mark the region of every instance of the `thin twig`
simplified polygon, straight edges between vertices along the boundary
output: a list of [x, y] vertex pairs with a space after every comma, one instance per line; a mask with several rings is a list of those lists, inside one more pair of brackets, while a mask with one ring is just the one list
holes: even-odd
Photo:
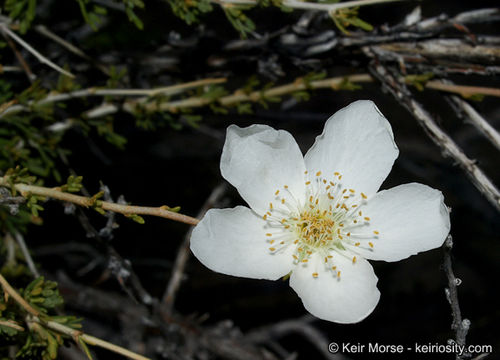
[[[182, 243], [179, 248], [175, 261], [171, 277], [162, 299], [164, 311], [169, 315], [171, 314], [175, 300], [176, 294], [180, 286], [184, 272], [185, 267], [190, 255], [189, 247], [191, 234], [194, 228], [192, 226], [188, 231]], [[197, 217], [201, 219], [209, 209], [215, 205], [224, 194], [227, 189], [226, 183], [223, 183], [214, 189], [200, 210]]]
[[21, 326], [16, 322], [12, 320], [0, 320], [0, 325], [3, 326], [9, 327], [18, 331], [24, 331], [24, 328]]
[[492, 144], [500, 151], [500, 135], [496, 129], [485, 119], [468, 103], [462, 99], [456, 96], [451, 96], [451, 101], [461, 109], [465, 113], [472, 124], [474, 126], [486, 137], [487, 137]]
[[[290, 8], [306, 10], [317, 10], [331, 12], [341, 9], [362, 6], [370, 5], [389, 2], [402, 1], [406, 0], [357, 0], [334, 4], [327, 4], [308, 2], [299, 1], [293, 0], [283, 0], [282, 5]], [[215, 2], [223, 6], [232, 5], [257, 5], [257, 1], [253, 0], [212, 0]]]
[[29, 269], [35, 278], [38, 278], [40, 275], [35, 265], [31, 256], [24, 240], [24, 238], [19, 232], [15, 232], [14, 236], [22, 252]]
[[100, 347], [122, 355], [127, 357], [131, 359], [140, 360], [148, 360], [150, 359], [119, 346], [98, 338], [84, 333], [78, 330], [73, 329], [66, 326], [57, 322], [51, 321], [44, 321], [36, 317], [29, 317], [27, 322], [34, 322], [51, 329], [60, 333], [71, 337], [76, 341], [81, 340], [87, 344]]
[[481, 95], [487, 95], [491, 96], [500, 97], [500, 89], [496, 88], [481, 87], [475, 86], [468, 86], [462, 85], [450, 84], [440, 81], [433, 80], [428, 82], [424, 85], [427, 88], [459, 94], [464, 97], [467, 97], [480, 94]]
[[[497, 210], [500, 211], [500, 192], [482, 170], [478, 167], [474, 161], [468, 158], [458, 146], [436, 123], [429, 113], [414, 99], [404, 83], [399, 80], [399, 76], [393, 76], [389, 72], [380, 62], [375, 62], [370, 68], [374, 76], [378, 78], [379, 80], [402, 105], [407, 108], [433, 141], [437, 145], [443, 150], [443, 154], [452, 157], [464, 171], [476, 187]], [[368, 56], [376, 59], [376, 55], [371, 47], [362, 49]]]
[[92, 58], [86, 54], [80, 49], [59, 36], [50, 30], [44, 25], [35, 25], [35, 30], [42, 35], [52, 40], [60, 45], [72, 53], [88, 61], [105, 74], [109, 76], [110, 73], [107, 67], [99, 63]]
[[[100, 89], [95, 87], [59, 94], [52, 94], [43, 99], [36, 102], [37, 105], [43, 105], [56, 102], [69, 100], [79, 98], [97, 96], [145, 96], [147, 97], [135, 100], [140, 103], [145, 101], [149, 97], [159, 95], [172, 96], [197, 87], [222, 83], [226, 81], [226, 78], [207, 78], [184, 83], [159, 88], [149, 89]], [[28, 110], [30, 105], [36, 104], [32, 100], [27, 106], [21, 105], [13, 105], [5, 109], [0, 113], [0, 117], [19, 112], [24, 110]], [[108, 104], [114, 112], [118, 111], [118, 107]]]
[[[56, 188], [49, 188], [38, 186], [18, 183], [12, 186], [24, 196], [31, 194], [38, 195], [64, 201], [73, 203], [83, 207], [99, 207], [104, 210], [111, 211], [127, 215], [148, 215], [161, 217], [195, 226], [199, 221], [198, 219], [185, 215], [168, 210], [168, 206], [150, 207], [127, 205], [97, 200], [87, 197], [63, 192]], [[7, 176], [0, 178], [0, 186], [10, 187]]]
[[19, 294], [7, 281], [3, 276], [4, 275], [0, 274], [0, 284], [2, 287], [5, 293], [6, 293], [10, 296], [23, 308], [29, 313], [34, 316], [39, 316], [40, 312], [35, 309], [25, 300]]
[[2, 34], [7, 43], [10, 47], [14, 53], [17, 59], [25, 73], [28, 79], [32, 84], [35, 79], [36, 79], [36, 75], [31, 71], [31, 69], [21, 54], [18, 50], [15, 44], [7, 34], [4, 30], [0, 23], [0, 30], [2, 30]]
[[40, 313], [24, 300], [19, 294], [7, 281], [0, 273], [0, 283], [5, 292], [9, 294], [21, 307], [31, 315], [27, 317], [27, 322], [34, 322], [71, 337], [76, 340], [80, 339], [88, 344], [101, 347], [136, 360], [147, 360], [148, 358], [135, 353], [121, 347], [84, 333], [80, 331], [73, 329], [54, 321], [44, 321], [39, 318]]
[[75, 76], [71, 73], [63, 69], [51, 61], [36, 50], [30, 45], [12, 31], [4, 24], [0, 23], [0, 26], [4, 32], [5, 32], [13, 39], [17, 42], [33, 55], [41, 62], [47, 65], [57, 71], [69, 77], [74, 78]]
[[[461, 346], [465, 346], [466, 342], [466, 336], [470, 327], [470, 320], [462, 318], [461, 312], [458, 299], [457, 286], [460, 285], [461, 281], [455, 277], [452, 267], [451, 252], [453, 245], [453, 240], [450, 234], [443, 245], [444, 257], [444, 270], [446, 274], [448, 282], [448, 288], [445, 289], [447, 299], [451, 306], [453, 319], [451, 327], [456, 332], [456, 343]], [[460, 360], [467, 357], [468, 353], [462, 355], [456, 354], [456, 360]]]

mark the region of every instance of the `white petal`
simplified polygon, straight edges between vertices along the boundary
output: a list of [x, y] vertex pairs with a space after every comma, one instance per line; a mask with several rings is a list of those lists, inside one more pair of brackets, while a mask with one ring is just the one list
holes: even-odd
[[376, 260], [397, 261], [418, 253], [436, 248], [442, 245], [450, 230], [450, 217], [441, 192], [422, 184], [411, 183], [398, 186], [378, 193], [363, 207], [363, 213], [370, 217], [370, 223], [364, 231], [371, 234], [374, 230], [379, 232], [378, 238], [372, 241], [374, 248], [370, 250], [357, 250], [366, 258]]
[[311, 172], [321, 171], [323, 175], [333, 177], [334, 172], [339, 172], [342, 176], [341, 182], [345, 187], [354, 189], [359, 193], [374, 194], [388, 175], [399, 152], [394, 140], [390, 125], [372, 101], [357, 101], [342, 109], [329, 118], [321, 135], [317, 137], [315, 142], [305, 156], [306, 167]]
[[225, 274], [250, 278], [275, 280], [289, 273], [293, 265], [293, 258], [290, 251], [271, 254], [265, 233], [270, 231], [265, 229], [266, 222], [248, 208], [240, 206], [232, 209], [210, 209], [192, 232], [190, 248], [193, 253], [203, 264], [212, 270]]
[[[298, 294], [307, 310], [316, 317], [326, 320], [341, 323], [354, 323], [362, 320], [371, 313], [379, 301], [380, 293], [376, 286], [378, 280], [374, 273], [372, 266], [362, 258], [357, 259], [353, 264], [352, 258], [333, 253], [333, 259], [337, 270], [341, 271], [340, 278], [335, 277], [333, 272], [327, 269], [320, 255], [314, 254], [315, 259], [306, 265], [299, 265], [293, 270], [290, 280], [290, 285]], [[318, 277], [314, 278], [311, 273], [318, 272]]]
[[276, 200], [276, 191], [280, 190], [282, 195], [286, 198], [288, 194], [284, 189], [285, 184], [296, 198], [304, 198], [304, 175], [305, 167], [303, 157], [297, 144], [293, 138], [287, 131], [277, 130], [265, 125], [255, 125], [245, 128], [240, 128], [232, 124], [227, 130], [226, 140], [221, 159], [221, 172], [223, 177], [236, 187], [240, 194], [253, 210], [262, 215], [269, 209], [269, 203]]

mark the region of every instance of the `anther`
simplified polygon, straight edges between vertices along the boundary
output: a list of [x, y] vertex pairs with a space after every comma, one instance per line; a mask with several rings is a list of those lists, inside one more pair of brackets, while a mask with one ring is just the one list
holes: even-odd
[[273, 252], [276, 250], [274, 247], [270, 247], [269, 250]]
[[368, 243], [371, 248], [375, 247], [374, 246], [372, 242], [370, 242]]
[[373, 231], [373, 232], [375, 235], [379, 235], [379, 231], [375, 231], [377, 230]]
[[275, 193], [276, 196], [279, 194], [280, 190], [278, 189]]
[[356, 257], [355, 255], [352, 259], [352, 263], [355, 264], [356, 262]]
[[319, 277], [318, 276], [318, 273], [314, 273], [311, 275], [315, 278]]
[[354, 189], [350, 189], [348, 190], [352, 193], [355, 193], [355, 190]]
[[360, 242], [356, 242], [355, 245], [355, 246], [359, 246], [360, 244]]
[[318, 171], [316, 174], [317, 178], [318, 177], [321, 175], [321, 171]]
[[270, 202], [269, 206], [272, 211], [273, 209], [273, 204], [271, 203]]
[[270, 233], [266, 233], [267, 234], [265, 235], [269, 237], [273, 235]]
[[308, 185], [312, 182], [308, 181], [304, 183], [306, 184], [304, 185]]
[[362, 192], [361, 191], [361, 195], [363, 199], [367, 199], [367, 196]]
[[370, 217], [364, 217], [364, 220], [369, 221], [370, 221]]

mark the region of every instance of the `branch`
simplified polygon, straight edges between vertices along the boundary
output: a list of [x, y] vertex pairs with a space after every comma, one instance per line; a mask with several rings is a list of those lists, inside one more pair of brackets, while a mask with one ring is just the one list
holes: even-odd
[[24, 238], [19, 232], [15, 232], [14, 237], [18, 244], [24, 257], [29, 269], [34, 277], [38, 278], [40, 275], [35, 265], [31, 256], [24, 240]]
[[41, 54], [13, 32], [4, 24], [0, 22], [0, 28], [13, 39], [19, 44], [32, 54], [41, 62], [47, 65], [57, 71], [69, 77], [74, 78], [75, 76], [71, 73], [63, 69], [57, 65]]
[[[127, 205], [104, 201], [97, 200], [92, 198], [63, 192], [56, 188], [49, 188], [38, 186], [18, 183], [11, 186], [22, 194], [25, 197], [33, 194], [73, 203], [86, 208], [95, 206], [105, 210], [128, 215], [147, 215], [161, 217], [195, 226], [199, 221], [198, 219], [168, 210], [168, 206], [150, 207]], [[0, 186], [11, 187], [7, 177], [3, 176], [0, 180]]]
[[458, 85], [445, 83], [441, 81], [434, 81], [428, 81], [425, 85], [426, 88], [428, 88], [447, 92], [456, 93], [464, 97], [469, 97], [473, 95], [487, 95], [491, 96], [500, 97], [500, 88], [493, 88], [473, 86]]
[[121, 347], [98, 338], [81, 332], [77, 330], [67, 327], [57, 322], [51, 321], [46, 322], [41, 320], [37, 317], [31, 317], [28, 321], [37, 323], [51, 329], [63, 334], [69, 336], [74, 339], [77, 344], [79, 339], [87, 344], [100, 347], [122, 355], [127, 357], [131, 359], [142, 360], [149, 360], [149, 358], [143, 356]]
[[[191, 235], [194, 227], [191, 227], [187, 233], [182, 244], [180, 245], [174, 265], [171, 277], [166, 290], [163, 296], [162, 300], [165, 312], [169, 315], [171, 315], [176, 294], [180, 286], [186, 264], [190, 256], [190, 252], [189, 247]], [[198, 218], [202, 218], [208, 210], [214, 206], [224, 194], [227, 189], [226, 183], [223, 183], [216, 187], [208, 198], [198, 214]]]
[[[306, 10], [313, 10], [326, 11], [331, 13], [340, 9], [369, 5], [381, 3], [400, 1], [406, 1], [404, 0], [357, 0], [334, 4], [329, 4], [310, 2], [301, 1], [293, 0], [284, 0], [282, 3], [283, 6], [290, 8]], [[214, 0], [212, 1], [221, 5], [221, 6], [238, 5], [251, 5], [256, 6], [258, 3], [254, 0]]]
[[[451, 327], [456, 333], [456, 343], [459, 345], [464, 346], [466, 342], [466, 338], [471, 322], [467, 319], [462, 319], [458, 298], [457, 287], [461, 281], [455, 277], [452, 269], [451, 252], [453, 245], [453, 241], [450, 234], [443, 245], [444, 257], [444, 268], [448, 281], [448, 288], [445, 289], [447, 299], [451, 306], [453, 319]], [[456, 360], [460, 360], [467, 356], [461, 356], [457, 354], [456, 356]]]
[[[0, 117], [10, 114], [28, 110], [30, 105], [43, 105], [60, 101], [72, 100], [72, 99], [96, 96], [147, 96], [135, 101], [144, 102], [149, 97], [159, 95], [171, 96], [190, 89], [206, 85], [217, 84], [225, 82], [227, 78], [207, 78], [185, 83], [158, 88], [150, 89], [101, 89], [94, 87], [81, 90], [77, 90], [72, 92], [59, 94], [52, 94], [41, 100], [37, 101], [31, 101], [26, 105], [14, 105], [6, 108], [0, 113]], [[109, 105], [113, 107], [114, 113], [119, 109], [113, 105]]]
[[30, 314], [36, 317], [37, 317], [41, 314], [35, 309], [13, 288], [12, 287], [3, 276], [4, 275], [0, 274], [0, 284], [2, 287], [5, 293], [12, 297], [20, 306]]
[[488, 138], [493, 145], [500, 151], [500, 135], [494, 127], [485, 119], [468, 103], [462, 99], [456, 96], [451, 96], [451, 101], [462, 111], [466, 114], [468, 119], [484, 136]]
[[[133, 359], [142, 360], [148, 360], [148, 358], [132, 352], [119, 346], [113, 344], [71, 328], [65, 326], [59, 323], [52, 321], [44, 321], [39, 318], [40, 313], [36, 310], [19, 295], [19, 294], [7, 281], [0, 273], [0, 283], [5, 292], [9, 294], [21, 307], [31, 315], [27, 317], [27, 322], [34, 322], [51, 329], [71, 337], [77, 342], [81, 340], [88, 344], [101, 347]], [[17, 329], [22, 328], [18, 325]], [[14, 327], [12, 323], [10, 326]]]
[[[500, 192], [492, 182], [476, 164], [473, 160], [469, 159], [458, 146], [436, 123], [429, 113], [423, 108], [421, 104], [414, 100], [405, 84], [398, 79], [398, 77], [391, 75], [385, 67], [380, 62], [376, 62], [371, 65], [370, 69], [373, 74], [384, 86], [414, 117], [424, 129], [434, 143], [443, 150], [443, 154], [453, 158], [464, 171], [476, 187], [497, 210], [500, 211]], [[373, 48], [363, 48], [363, 51], [370, 57], [377, 59]]]

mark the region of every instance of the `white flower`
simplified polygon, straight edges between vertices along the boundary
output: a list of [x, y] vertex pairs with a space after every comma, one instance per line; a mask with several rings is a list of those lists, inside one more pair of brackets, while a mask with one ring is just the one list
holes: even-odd
[[412, 183], [377, 192], [381, 184], [388, 174], [398, 154], [390, 124], [371, 101], [358, 101], [335, 113], [326, 123], [324, 130], [304, 157], [294, 139], [288, 132], [261, 125], [240, 128], [232, 124], [228, 129], [220, 165], [223, 177], [233, 185], [250, 207], [238, 206], [232, 209], [213, 209], [208, 212], [194, 230], [191, 239], [191, 251], [205, 266], [220, 273], [251, 278], [275, 280], [290, 273], [290, 285], [301, 298], [306, 309], [316, 317], [340, 323], [359, 322], [371, 313], [379, 300], [380, 294], [376, 286], [378, 280], [368, 260], [398, 261], [417, 253], [438, 247], [443, 243], [450, 229], [449, 212], [444, 204], [441, 192], [422, 184]]

